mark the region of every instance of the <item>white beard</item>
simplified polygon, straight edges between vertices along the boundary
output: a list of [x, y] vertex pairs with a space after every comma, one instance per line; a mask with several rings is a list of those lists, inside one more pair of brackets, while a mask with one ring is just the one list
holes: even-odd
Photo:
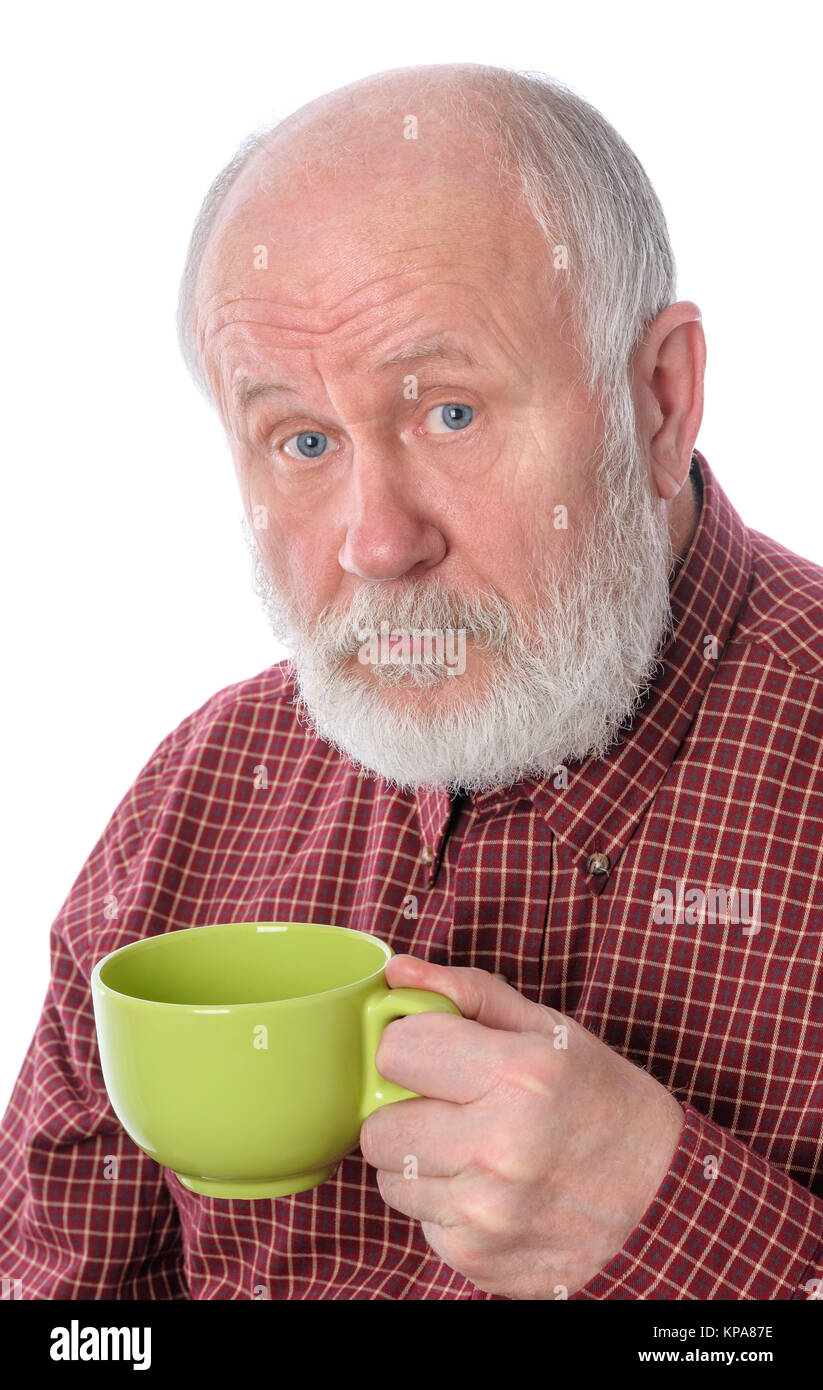
[[[408, 791], [438, 785], [453, 791], [482, 791], [557, 771], [561, 765], [592, 755], [603, 757], [631, 720], [660, 665], [657, 656], [671, 629], [669, 581], [673, 558], [665, 504], [651, 495], [632, 429], [604, 445], [597, 463], [595, 516], [585, 534], [560, 533], [552, 573], [530, 568], [531, 603], [520, 613], [496, 591], [466, 596], [446, 589], [438, 579], [419, 579], [389, 594], [380, 583], [363, 583], [345, 613], [328, 606], [313, 620], [273, 584], [245, 518], [242, 523], [253, 566], [253, 584], [276, 637], [289, 646], [297, 678], [299, 715], [310, 728], [358, 766]], [[457, 677], [439, 662], [359, 666], [351, 661], [362, 647], [365, 628], [378, 632], [383, 622], [400, 629], [465, 629], [467, 646], [483, 647], [482, 672]], [[420, 690], [431, 692], [424, 704]]]

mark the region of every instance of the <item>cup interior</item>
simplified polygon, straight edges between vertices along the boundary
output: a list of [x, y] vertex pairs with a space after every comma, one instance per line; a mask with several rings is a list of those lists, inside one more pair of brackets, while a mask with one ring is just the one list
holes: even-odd
[[340, 989], [379, 974], [392, 952], [380, 939], [353, 930], [317, 924], [233, 923], [179, 930], [133, 943], [113, 953], [99, 968], [99, 978], [107, 988], [136, 999], [167, 1004], [214, 1006], [256, 1004], [301, 998]]

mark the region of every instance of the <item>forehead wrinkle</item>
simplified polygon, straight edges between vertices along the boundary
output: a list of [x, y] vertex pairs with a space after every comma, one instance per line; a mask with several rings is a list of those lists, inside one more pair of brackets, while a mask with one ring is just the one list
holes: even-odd
[[[389, 367], [409, 362], [445, 361], [457, 363], [470, 369], [485, 373], [489, 368], [489, 363], [477, 358], [460, 343], [457, 335], [435, 332], [420, 337], [405, 345], [374, 366], [365, 368], [369, 375]], [[287, 381], [256, 378], [238, 364], [230, 375], [229, 394], [235, 407], [242, 412], [256, 399], [263, 395], [300, 395], [300, 388]], [[518, 359], [518, 373], [523, 374], [524, 363]], [[314, 352], [314, 347], [306, 347], [305, 351]]]
[[[435, 359], [459, 362], [470, 368], [478, 368], [482, 365], [468, 352], [457, 345], [435, 339], [429, 339], [410, 344], [378, 364], [374, 371], [405, 362]], [[235, 407], [242, 412], [259, 396], [272, 394], [299, 394], [296, 388], [285, 382], [256, 380], [244, 372], [235, 372], [232, 379], [231, 394]]]
[[[223, 311], [227, 311], [225, 320], [218, 327], [236, 320], [229, 316], [232, 306], [264, 305], [287, 320], [309, 313], [325, 319], [329, 327], [303, 328], [307, 334], [332, 333], [345, 326], [350, 320], [377, 308], [387, 306], [404, 295], [432, 284], [431, 271], [435, 268], [440, 286], [455, 284], [472, 292], [474, 277], [463, 278], [471, 269], [462, 258], [432, 261], [394, 270], [381, 267], [368, 274], [366, 266], [362, 265], [363, 278], [354, 286], [347, 288], [325, 308], [305, 301], [298, 304], [278, 300], [272, 295], [254, 294], [245, 289], [220, 287], [197, 301], [196, 310], [199, 330], [204, 337], [215, 317], [221, 318]], [[314, 286], [315, 298], [322, 292], [324, 281], [336, 272], [329, 271]], [[351, 257], [347, 268], [351, 269], [351, 261], [364, 260], [364, 255]], [[399, 248], [391, 254], [407, 255], [407, 248]], [[289, 330], [298, 326], [288, 321], [281, 325]], [[405, 282], [402, 288], [397, 288], [395, 281]], [[358, 298], [367, 301], [357, 305]], [[483, 258], [475, 258], [479, 265]]]
[[[224, 287], [215, 291], [203, 305], [202, 348], [204, 359], [212, 359], [224, 381], [225, 352], [240, 342], [265, 364], [262, 372], [277, 372], [277, 364], [265, 361], [272, 349], [252, 330], [275, 331], [285, 339], [277, 346], [290, 355], [335, 346], [334, 337], [347, 331], [352, 340], [342, 346], [366, 360], [403, 332], [413, 334], [415, 326], [400, 309], [411, 288], [415, 320], [420, 318], [423, 311], [430, 319], [437, 305], [417, 301], [413, 292], [428, 283], [420, 271], [413, 275], [415, 286], [391, 284], [400, 278], [408, 282], [410, 272], [381, 272], [348, 292], [322, 315], [329, 327], [297, 325], [293, 319], [306, 316], [307, 308], [280, 304], [269, 296], [253, 295]], [[490, 363], [477, 360], [460, 340], [466, 338], [466, 326], [439, 324], [427, 331], [421, 324], [414, 341], [399, 345], [397, 352], [367, 370], [371, 372], [418, 357], [422, 361], [433, 359], [461, 361], [469, 370], [486, 370]], [[487, 308], [480, 334], [490, 334], [496, 349], [494, 356], [513, 357], [507, 333], [500, 334], [496, 315]], [[462, 266], [448, 266], [449, 275], [442, 283], [472, 294], [472, 278], [465, 282], [462, 273], [455, 277], [454, 270], [465, 271]], [[388, 321], [381, 322], [376, 343], [373, 322], [356, 323], [358, 319], [369, 319], [375, 310], [382, 310]], [[299, 394], [288, 382], [268, 382], [271, 392]], [[516, 374], [521, 377], [528, 366], [517, 351], [508, 367], [516, 366]], [[383, 281], [383, 292], [378, 301], [373, 294], [374, 283]], [[367, 290], [367, 303], [350, 305]], [[260, 318], [243, 317], [252, 309], [263, 313]], [[220, 391], [233, 395], [230, 383]], [[477, 329], [468, 328], [468, 336], [472, 340]], [[244, 370], [239, 362], [234, 373]], [[229, 343], [224, 342], [228, 329]]]
[[[248, 330], [258, 328], [296, 335], [300, 342], [280, 344], [281, 350], [289, 352], [315, 351], [320, 347], [334, 348], [336, 344], [328, 339], [352, 326], [352, 321], [378, 307], [371, 305], [352, 312], [329, 329], [286, 326], [266, 319], [251, 319], [238, 314], [213, 328], [208, 320], [215, 315], [208, 316], [201, 329], [201, 347], [204, 357], [220, 357], [221, 341], [226, 333], [236, 329], [239, 338], [257, 355], [265, 351], [263, 344], [249, 339]], [[456, 335], [435, 332], [422, 335], [418, 340], [401, 348], [391, 357], [379, 363], [379, 368], [415, 358], [449, 358], [463, 361], [468, 367], [480, 366], [468, 350], [455, 342]], [[354, 337], [373, 336], [373, 325], [365, 324], [355, 329]], [[271, 304], [268, 300], [249, 301], [244, 299], [234, 299], [228, 302], [234, 304], [262, 303]], [[380, 325], [381, 335], [384, 339], [388, 334], [388, 326]], [[357, 354], [363, 356], [369, 350], [361, 347]], [[355, 344], [347, 343], [348, 350], [355, 350]], [[379, 308], [391, 304], [387, 299]], [[398, 325], [391, 325], [396, 334]]]

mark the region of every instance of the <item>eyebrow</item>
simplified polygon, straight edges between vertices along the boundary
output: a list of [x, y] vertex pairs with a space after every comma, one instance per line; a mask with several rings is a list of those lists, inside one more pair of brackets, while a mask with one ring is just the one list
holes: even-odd
[[242, 412], [248, 409], [249, 405], [258, 397], [271, 394], [296, 394], [295, 389], [285, 383], [277, 382], [263, 382], [244, 375], [240, 375], [234, 378], [232, 386], [232, 397], [237, 408]]
[[[481, 364], [465, 347], [455, 340], [445, 335], [434, 335], [408, 344], [376, 365], [376, 371], [405, 362], [437, 359], [458, 362], [471, 368], [478, 368]], [[232, 389], [234, 402], [240, 411], [245, 411], [253, 401], [259, 397], [271, 394], [298, 394], [295, 388], [283, 382], [263, 382], [244, 375], [240, 375], [235, 378]]]
[[434, 358], [460, 362], [470, 367], [478, 367], [480, 364], [466, 348], [456, 340], [446, 335], [434, 335], [409, 344], [378, 364], [378, 370], [390, 366], [407, 361]]

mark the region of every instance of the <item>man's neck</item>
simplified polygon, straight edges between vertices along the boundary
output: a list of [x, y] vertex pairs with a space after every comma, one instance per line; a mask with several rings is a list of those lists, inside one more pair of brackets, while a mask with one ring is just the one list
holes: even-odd
[[670, 526], [675, 562], [675, 572], [679, 569], [688, 551], [699, 523], [701, 503], [691, 472], [684, 485], [672, 504]]

